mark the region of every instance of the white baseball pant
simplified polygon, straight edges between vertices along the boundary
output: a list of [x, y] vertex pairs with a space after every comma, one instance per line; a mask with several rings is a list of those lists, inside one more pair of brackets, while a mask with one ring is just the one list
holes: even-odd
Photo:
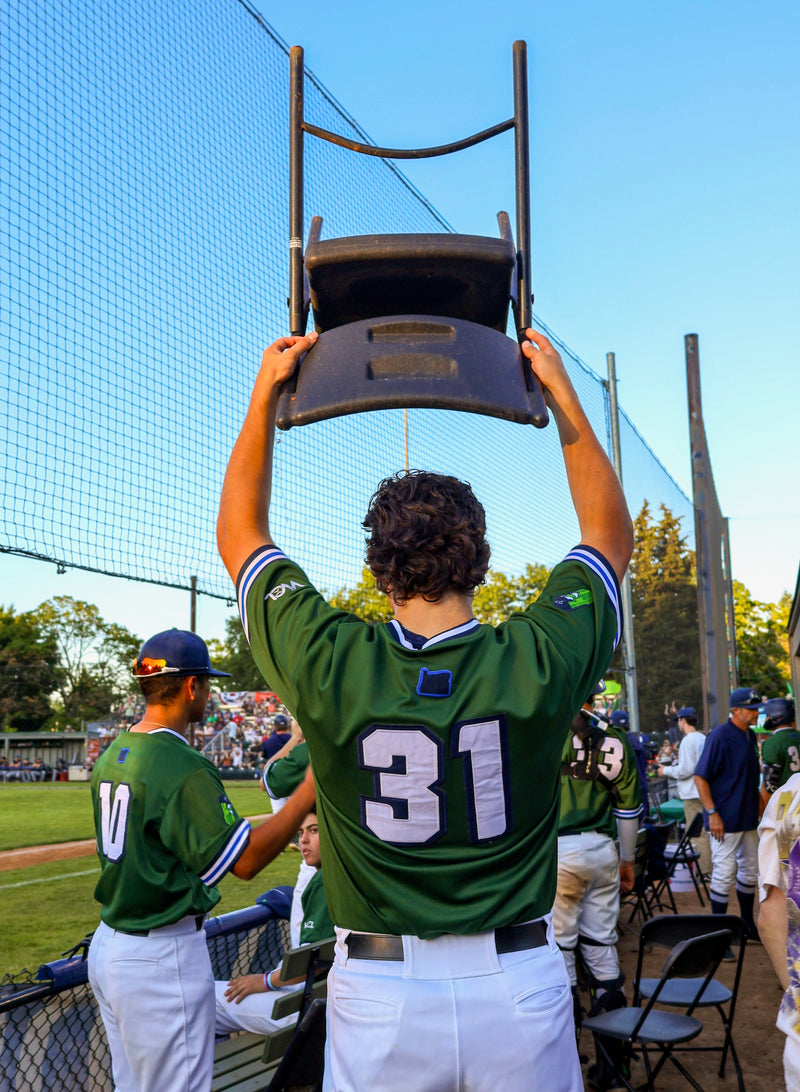
[[96, 997], [111, 1050], [113, 1078], [117, 1092], [208, 1092], [212, 1085], [214, 1046], [214, 983], [204, 929], [197, 930], [194, 916], [150, 932], [149, 936], [137, 936], [117, 931], [101, 922], [94, 934], [88, 956], [89, 980]]
[[583, 1086], [575, 1040], [571, 991], [565, 965], [548, 923], [548, 944], [519, 952], [497, 955], [493, 931], [471, 936], [445, 936], [430, 940], [403, 936], [403, 961], [350, 959], [345, 943], [349, 930], [337, 929], [336, 958], [328, 979], [328, 1016], [324, 1092], [450, 1092], [458, 1086], [473, 1092], [529, 1092], [533, 1086], [553, 1092], [582, 1092]]
[[725, 833], [721, 842], [711, 837], [712, 878], [709, 887], [711, 896], [715, 901], [727, 903], [731, 887], [736, 883], [736, 890], [746, 894], [755, 894], [758, 871], [758, 834], [756, 830]]
[[563, 951], [572, 986], [576, 984], [575, 950], [582, 935], [599, 943], [581, 945], [581, 953], [589, 969], [599, 981], [608, 982], [619, 977], [620, 969], [616, 946], [619, 909], [619, 858], [616, 845], [608, 835], [594, 831], [558, 837], [558, 869], [557, 892], [553, 912], [553, 922], [556, 939]]

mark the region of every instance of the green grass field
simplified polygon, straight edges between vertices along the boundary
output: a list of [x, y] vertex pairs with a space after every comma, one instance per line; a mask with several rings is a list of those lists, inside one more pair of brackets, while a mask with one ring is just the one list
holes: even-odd
[[[95, 855], [70, 859], [0, 873], [0, 899], [3, 907], [4, 927], [0, 934], [0, 977], [6, 974], [18, 975], [23, 969], [34, 971], [43, 963], [58, 958], [95, 928], [99, 920], [99, 906], [92, 897], [100, 866]], [[57, 783], [50, 785], [0, 785], [0, 850], [94, 837], [89, 786], [84, 783]], [[219, 915], [254, 903], [256, 897], [276, 885], [294, 883], [301, 858], [295, 850], [286, 850], [249, 884], [229, 874], [219, 886], [222, 897], [214, 912]], [[248, 817], [268, 811], [269, 800], [256, 783], [227, 783], [228, 793], [239, 813]]]
[[[94, 838], [94, 830], [89, 782], [67, 783], [35, 784], [10, 783], [0, 785], [0, 851], [45, 844]], [[270, 813], [269, 798], [260, 786], [260, 782], [229, 782], [225, 782], [227, 794], [241, 815], [248, 816]]]

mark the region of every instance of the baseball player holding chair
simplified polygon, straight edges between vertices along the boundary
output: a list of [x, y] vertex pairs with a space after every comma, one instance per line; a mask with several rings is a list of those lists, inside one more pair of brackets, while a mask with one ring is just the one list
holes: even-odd
[[761, 728], [773, 734], [764, 740], [761, 751], [763, 778], [760, 792], [763, 805], [766, 806], [772, 794], [794, 774], [800, 771], [800, 735], [796, 728], [795, 702], [791, 699], [777, 698], [768, 701], [759, 707], [759, 712], [766, 716]]
[[204, 917], [221, 898], [216, 884], [229, 872], [248, 881], [281, 852], [314, 802], [313, 780], [307, 778], [280, 813], [254, 828], [237, 814], [212, 763], [188, 745], [188, 726], [203, 719], [213, 676], [230, 677], [212, 668], [206, 644], [194, 633], [174, 629], [157, 634], [144, 643], [132, 667], [147, 703], [142, 720], [117, 736], [93, 767], [91, 786], [101, 874], [95, 890], [102, 919], [91, 941], [87, 970], [108, 1037], [117, 1092], [209, 1091], [213, 1075], [215, 983], [203, 928]]
[[[617, 729], [603, 716], [592, 711], [592, 698], [602, 687], [594, 689], [572, 721], [572, 730], [563, 748], [558, 836], [558, 879], [553, 921], [556, 939], [565, 956], [575, 999], [576, 1024], [580, 1023], [580, 1007], [576, 988], [575, 951], [580, 944], [582, 963], [589, 972], [594, 1000], [591, 1015], [626, 1004], [616, 945], [620, 895], [632, 891], [641, 799], [636, 759], [624, 730]], [[590, 1072], [590, 1078], [598, 1087], [605, 1087], [606, 1068], [603, 1053], [598, 1050], [597, 1064]]]
[[585, 415], [558, 354], [546, 338], [530, 329], [522, 350], [545, 389], [557, 426], [582, 542], [555, 567], [539, 600], [496, 628], [476, 622], [472, 596], [488, 569], [485, 514], [468, 485], [445, 475], [410, 470], [382, 482], [367, 511], [367, 562], [394, 609], [393, 621], [373, 626], [326, 603], [302, 569], [273, 544], [269, 524], [274, 428], [279, 390], [315, 336], [282, 338], [265, 351], [244, 425], [231, 456], [223, 487], [217, 530], [221, 557], [237, 585], [241, 616], [255, 661], [304, 731], [314, 769], [326, 894], [337, 937], [335, 962], [329, 976], [325, 1090], [442, 1092], [461, 1082], [476, 1092], [529, 1092], [532, 1077], [549, 1092], [581, 1092], [582, 1082], [575, 1041], [569, 978], [550, 923], [556, 876], [556, 843], [561, 755], [565, 734], [585, 694], [608, 665], [619, 633], [618, 586], [632, 551], [632, 526], [617, 476]]

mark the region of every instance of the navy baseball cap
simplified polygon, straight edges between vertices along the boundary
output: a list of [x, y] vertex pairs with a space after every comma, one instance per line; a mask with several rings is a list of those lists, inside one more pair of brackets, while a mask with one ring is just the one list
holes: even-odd
[[591, 690], [585, 700], [584, 704], [591, 701], [593, 697], [605, 693], [606, 689], [605, 682], [601, 679]]
[[692, 707], [682, 707], [676, 712], [677, 719], [688, 718], [697, 718], [696, 710]]
[[230, 674], [214, 669], [211, 665], [208, 649], [204, 641], [194, 633], [173, 628], [155, 635], [145, 642], [133, 664], [132, 675], [138, 678], [156, 677], [163, 675], [177, 675], [181, 676], [204, 675], [220, 677], [231, 677]]
[[625, 710], [616, 710], [610, 714], [610, 722], [614, 725], [628, 731], [630, 723], [629, 713]]
[[730, 696], [729, 709], [737, 708], [756, 709], [763, 704], [759, 695], [754, 689], [747, 687], [735, 689]]

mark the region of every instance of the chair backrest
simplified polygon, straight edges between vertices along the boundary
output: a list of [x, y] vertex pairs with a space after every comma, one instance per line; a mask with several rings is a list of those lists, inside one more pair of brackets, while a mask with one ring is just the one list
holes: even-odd
[[664, 851], [666, 845], [676, 826], [675, 820], [669, 822], [656, 824], [651, 822], [644, 824], [648, 833], [647, 840], [647, 854], [645, 876], [646, 882], [651, 883], [666, 876], [668, 871], [668, 865]]
[[733, 915], [693, 914], [666, 914], [653, 917], [643, 924], [640, 936], [640, 949], [650, 945], [672, 948], [685, 940], [703, 936], [723, 929], [730, 930], [734, 943], [740, 943], [746, 938], [747, 927], [742, 918]]
[[698, 812], [693, 818], [691, 822], [686, 829], [683, 841], [687, 841], [699, 837], [703, 830], [703, 816], [702, 812]]
[[[683, 940], [673, 948], [662, 970], [661, 976], [646, 1005], [642, 1010], [631, 1033], [631, 1039], [635, 1040], [666, 984], [672, 978], [682, 978], [695, 980], [697, 984], [684, 1015], [691, 1015], [699, 1000], [719, 966], [732, 941], [733, 935], [729, 929], [720, 929], [715, 931]], [[641, 966], [641, 955], [646, 943], [644, 927], [640, 936], [640, 954], [635, 985], [635, 996], [637, 995]]]

